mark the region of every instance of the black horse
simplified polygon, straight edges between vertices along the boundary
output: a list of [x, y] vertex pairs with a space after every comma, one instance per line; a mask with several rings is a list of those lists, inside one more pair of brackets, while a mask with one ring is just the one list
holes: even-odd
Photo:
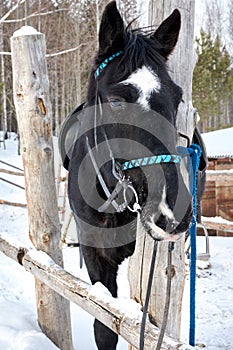
[[[115, 1], [106, 6], [102, 18], [99, 35], [99, 49], [90, 76], [86, 103], [71, 113], [64, 124], [61, 134], [61, 151], [65, 166], [69, 171], [68, 193], [71, 207], [75, 217], [82, 252], [92, 284], [100, 281], [111, 293], [113, 297], [117, 297], [117, 285], [116, 281], [118, 266], [127, 257], [133, 254], [135, 246], [137, 217], [147, 233], [157, 240], [176, 240], [188, 230], [192, 215], [192, 198], [185, 184], [180, 169], [181, 160], [177, 151], [177, 143], [176, 116], [178, 107], [182, 99], [182, 90], [171, 79], [167, 71], [166, 62], [177, 42], [181, 23], [180, 13], [177, 9], [163, 22], [155, 32], [143, 34], [140, 30], [125, 29], [122, 18], [117, 9]], [[95, 320], [94, 327], [96, 343], [99, 350], [115, 350], [118, 338], [116, 334], [97, 320]]]

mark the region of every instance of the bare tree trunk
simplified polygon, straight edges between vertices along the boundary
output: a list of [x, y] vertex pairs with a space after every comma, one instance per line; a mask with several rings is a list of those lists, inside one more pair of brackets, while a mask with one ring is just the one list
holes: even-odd
[[54, 60], [55, 79], [54, 84], [55, 84], [54, 89], [55, 97], [54, 95], [55, 110], [54, 127], [55, 132], [55, 136], [58, 136], [59, 124], [59, 95], [58, 78], [58, 57], [56, 57], [54, 58], [55, 62]]
[[[49, 86], [45, 56], [45, 39], [43, 34], [37, 32], [34, 28], [30, 27], [30, 31], [25, 33], [23, 29], [15, 32], [11, 39], [12, 57], [14, 100], [19, 128], [24, 167], [29, 225], [29, 235], [36, 248], [49, 254], [56, 263], [63, 266], [62, 252], [59, 248], [60, 234], [60, 225], [58, 214], [54, 174], [51, 120], [51, 108], [49, 98]], [[61, 349], [66, 350], [73, 349], [72, 345], [70, 321], [69, 302], [50, 289], [42, 282], [36, 279], [36, 290], [38, 317], [39, 324], [48, 337]]]
[[[99, 33], [100, 21], [99, 6], [99, 0], [95, 0], [96, 10], [96, 33]], [[96, 36], [96, 47], [98, 47], [99, 43], [99, 39], [97, 34]]]
[[[1, 125], [2, 130], [7, 131], [8, 124], [7, 121], [7, 113], [6, 94], [5, 75], [5, 61], [3, 53], [1, 56], [1, 79], [2, 87], [3, 105], [3, 114], [2, 127]], [[1, 22], [0, 24], [0, 52], [4, 52], [3, 31], [3, 26]], [[0, 12], [0, 18], [1, 16], [1, 10]]]
[[[194, 38], [194, 13], [195, 1], [173, 0], [151, 0], [149, 12], [150, 16], [149, 20], [149, 24], [158, 25], [177, 8], [181, 11], [182, 19], [182, 28], [177, 46], [169, 62], [169, 71], [174, 81], [184, 89], [183, 103], [181, 103], [178, 114], [177, 129], [191, 138], [193, 133], [194, 125], [194, 117], [195, 111], [192, 105], [192, 76], [194, 65], [194, 50], [193, 46]], [[168, 322], [166, 332], [171, 336], [179, 340], [180, 335], [181, 313], [185, 275], [184, 248], [184, 236], [179, 242], [175, 243], [175, 248], [173, 254], [173, 263], [172, 292]], [[144, 234], [144, 236], [140, 233], [140, 238], [136, 244], [136, 249], [130, 263], [129, 274], [131, 289], [131, 296], [141, 303], [144, 304], [152, 252], [153, 242], [151, 238]], [[149, 308], [149, 312], [151, 320], [160, 327], [163, 316], [166, 290], [166, 276], [168, 243], [160, 242], [158, 248], [154, 278]], [[140, 262], [138, 256], [142, 256]], [[188, 173], [186, 176], [188, 182]]]

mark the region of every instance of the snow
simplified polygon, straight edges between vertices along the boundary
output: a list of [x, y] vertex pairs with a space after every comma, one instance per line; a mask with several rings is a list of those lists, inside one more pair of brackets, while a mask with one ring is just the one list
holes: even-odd
[[207, 176], [208, 174], [223, 175], [233, 175], [233, 169], [228, 169], [230, 170], [207, 170]]
[[113, 300], [112, 299], [111, 294], [108, 290], [102, 283], [98, 282], [91, 287], [91, 288], [89, 292], [89, 296], [101, 298], [100, 299], [107, 304], [111, 305], [111, 308], [116, 310], [123, 314], [124, 315], [129, 316], [129, 314], [132, 320], [133, 320], [135, 324], [138, 324], [142, 318], [142, 313], [140, 304], [139, 304], [135, 301], [126, 297], [118, 297], [117, 299]]
[[[232, 330], [233, 320], [233, 261], [232, 257], [233, 247], [233, 238], [219, 237], [210, 237], [210, 251], [211, 257], [208, 263], [198, 262], [197, 285], [197, 299], [196, 308], [197, 312], [196, 327], [196, 340], [200, 347], [209, 350], [233, 350], [233, 334]], [[41, 331], [37, 323], [34, 287], [34, 277], [21, 266], [0, 252], [0, 350], [12, 350], [16, 348], [20, 350], [53, 350], [58, 349]], [[21, 242], [30, 247], [30, 243], [27, 231], [27, 208], [13, 207], [0, 204], [0, 218], [1, 222], [0, 235], [6, 235], [14, 241]], [[93, 334], [93, 318], [71, 302], [71, 310], [74, 350], [96, 350]], [[118, 280], [120, 286], [119, 298], [116, 302], [116, 307], [121, 306], [122, 310], [136, 312], [131, 316], [137, 321], [141, 314], [140, 307], [136, 306], [134, 301], [129, 300], [129, 287], [127, 279], [127, 261], [125, 261], [120, 268]], [[89, 283], [86, 268], [79, 269], [79, 263], [78, 248], [63, 248], [65, 267], [67, 271]], [[17, 155], [17, 142], [12, 135], [11, 139], [6, 140], [6, 150], [0, 147], [0, 160], [22, 167], [21, 157]], [[23, 190], [1, 181], [1, 199], [17, 202], [26, 203], [25, 195]], [[188, 342], [189, 312], [189, 276], [187, 271], [182, 317], [182, 340]], [[108, 293], [102, 284], [98, 283], [90, 289], [90, 293], [108, 299]], [[5, 177], [13, 182], [24, 186], [22, 177], [5, 174], [1, 173], [1, 177]], [[198, 252], [203, 252], [205, 248], [205, 237], [198, 237]], [[127, 350], [127, 344], [121, 339], [116, 350]], [[10, 168], [0, 162], [0, 168]], [[39, 259], [44, 259], [39, 252]]]
[[[210, 267], [206, 269], [201, 265], [197, 272], [196, 288], [197, 292], [196, 301], [196, 324], [197, 344], [209, 350], [233, 350], [233, 334], [232, 330], [233, 320], [233, 276], [232, 272], [233, 266], [232, 254], [233, 250], [233, 239], [226, 237], [210, 237]], [[188, 310], [189, 288], [189, 278], [187, 275], [184, 296], [184, 310]], [[183, 325], [188, 324], [188, 313], [183, 312]], [[201, 240], [203, 241], [202, 250], [203, 251], [205, 237], [199, 237], [198, 242], [200, 251], [200, 246]], [[187, 339], [187, 333], [183, 335], [183, 339]]]
[[202, 135], [206, 148], [208, 157], [233, 157], [233, 127], [230, 128], [218, 130], [212, 132], [204, 133]]
[[41, 34], [41, 33], [37, 31], [34, 27], [30, 26], [22, 26], [22, 27], [13, 33], [13, 37], [16, 37], [28, 35], [36, 35]]
[[206, 221], [207, 219], [210, 222], [222, 224], [232, 224], [232, 221], [227, 220], [219, 216], [214, 216], [216, 217], [204, 217]]

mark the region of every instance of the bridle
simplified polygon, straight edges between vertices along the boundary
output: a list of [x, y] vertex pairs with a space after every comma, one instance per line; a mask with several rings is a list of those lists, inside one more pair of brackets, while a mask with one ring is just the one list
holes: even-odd
[[[145, 157], [133, 159], [126, 161], [121, 164], [118, 163], [115, 159], [106, 134], [104, 131], [105, 142], [106, 141], [112, 163], [112, 174], [118, 182], [111, 193], [101, 174], [89, 142], [88, 138], [86, 138], [86, 145], [94, 168], [98, 179], [107, 199], [98, 209], [99, 212], [105, 212], [111, 204], [118, 213], [125, 211], [127, 209], [132, 212], [136, 213], [141, 211], [141, 207], [139, 203], [139, 197], [128, 175], [126, 178], [124, 171], [136, 168], [167, 163], [180, 164], [184, 154], [169, 154], [153, 155], [149, 157]], [[97, 108], [99, 105], [99, 112], [101, 117], [102, 111], [101, 102], [98, 93], [98, 79], [103, 71], [112, 60], [121, 55], [124, 51], [119, 51], [106, 58], [97, 68], [94, 73], [94, 76], [97, 83], [96, 96], [95, 114], [94, 118], [95, 122], [94, 129], [94, 133], [95, 147], [98, 148], [97, 135], [96, 137], [97, 112]], [[121, 204], [117, 202], [116, 198], [121, 191], [123, 191], [123, 196], [124, 200]], [[128, 197], [130, 192], [134, 198], [134, 202], [132, 206], [129, 205]]]
[[[175, 164], [180, 164], [183, 158], [189, 155], [187, 152], [185, 147], [176, 147], [181, 154], [177, 154], [169, 155], [171, 154], [154, 155], [147, 157], [139, 158], [126, 161], [120, 164], [116, 161], [114, 157], [107, 138], [106, 137], [106, 141], [109, 151], [112, 163], [112, 174], [118, 182], [111, 193], [101, 174], [92, 150], [89, 141], [86, 137], [86, 143], [89, 155], [97, 177], [104, 192], [107, 198], [104, 204], [99, 207], [98, 210], [99, 212], [103, 212], [108, 209], [111, 204], [118, 213], [122, 212], [127, 209], [134, 213], [141, 212], [141, 206], [140, 206], [137, 192], [133, 186], [132, 182], [130, 181], [130, 177], [125, 175], [124, 171], [129, 170], [136, 168], [155, 165], [172, 163]], [[127, 198], [127, 192], [131, 192], [134, 197], [135, 201], [132, 208], [130, 207], [129, 202]], [[123, 194], [124, 202], [122, 203], [117, 203], [116, 198], [122, 190]]]

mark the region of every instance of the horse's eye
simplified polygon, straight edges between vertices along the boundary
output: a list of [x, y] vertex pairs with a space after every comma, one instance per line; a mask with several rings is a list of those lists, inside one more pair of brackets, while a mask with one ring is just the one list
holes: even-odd
[[123, 99], [115, 98], [110, 98], [109, 101], [110, 107], [114, 110], [118, 110], [125, 109], [126, 105], [125, 101]]

